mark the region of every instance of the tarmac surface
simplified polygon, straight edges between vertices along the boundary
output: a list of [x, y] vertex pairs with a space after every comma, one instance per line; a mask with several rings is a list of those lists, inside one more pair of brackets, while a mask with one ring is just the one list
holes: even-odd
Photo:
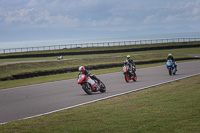
[[200, 54], [189, 54], [189, 56], [193, 57], [200, 58]]
[[133, 92], [142, 88], [144, 89], [154, 86], [180, 79], [180, 78], [184, 78], [191, 75], [200, 74], [200, 61], [191, 61], [193, 62], [178, 63], [178, 70], [176, 75], [169, 76], [168, 71], [165, 65], [161, 66], [139, 69], [136, 71], [138, 78], [136, 82], [131, 81], [130, 83], [126, 83], [124, 79], [124, 75], [120, 72], [98, 75], [96, 76], [102, 81], [103, 81], [107, 88], [107, 91], [104, 93], [96, 93], [92, 95], [88, 95], [82, 90], [81, 86], [77, 84], [77, 79], [73, 79], [46, 83], [32, 85], [6, 89], [0, 90], [0, 124], [18, 120], [30, 118], [54, 112], [88, 103], [92, 101], [96, 101], [112, 97], [113, 95], [116, 96], [119, 94], [123, 94], [127, 92]]

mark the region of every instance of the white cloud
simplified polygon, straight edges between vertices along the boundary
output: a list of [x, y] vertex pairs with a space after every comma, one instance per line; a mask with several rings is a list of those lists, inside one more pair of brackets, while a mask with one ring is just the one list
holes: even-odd
[[30, 20], [29, 12], [30, 14], [32, 12], [36, 9], [19, 9], [21, 10], [11, 11], [6, 13], [5, 16], [5, 21], [10, 23], [18, 21], [25, 22], [29, 22]]
[[94, 26], [92, 27], [98, 26], [102, 26], [100, 27], [107, 26], [115, 26], [124, 25], [128, 25], [133, 24], [134, 20], [128, 18], [116, 17], [110, 17], [100, 20], [96, 20], [90, 19], [92, 20], [87, 20], [86, 25], [89, 26]]
[[[190, 2], [184, 1], [178, 2], [176, 1], [172, 3], [173, 2], [169, 2], [164, 5], [161, 6], [163, 7], [158, 7], [151, 9], [151, 8], [145, 11], [145, 13], [143, 21], [144, 24], [148, 24], [152, 25], [154, 23], [155, 28], [158, 24], [161, 25], [165, 25], [166, 27], [167, 23], [169, 26], [188, 25], [190, 25], [190, 23], [195, 23], [192, 21], [198, 21], [200, 17], [200, 0], [196, 0], [198, 1], [188, 1]], [[156, 13], [154, 11], [155, 9]]]
[[156, 21], [158, 17], [158, 14], [152, 14], [154, 15], [147, 16], [143, 21], [144, 24], [152, 23]]
[[182, 16], [181, 14], [176, 14], [174, 15], [168, 15], [164, 20], [164, 22], [170, 22], [181, 21], [182, 19], [181, 15]]
[[134, 29], [132, 30], [142, 29], [142, 30], [154, 28], [155, 29], [165, 29], [173, 27], [177, 27], [182, 26], [191, 27], [196, 30], [195, 26], [199, 25], [200, 17], [200, 0], [169, 0], [165, 1], [159, 0], [154, 0], [150, 1], [144, 0], [123, 0], [125, 1], [117, 0], [16, 0], [12, 1], [6, 0], [0, 0], [0, 29], [6, 30], [10, 28], [15, 29], [32, 29], [36, 28], [39, 29], [43, 27], [56, 30], [60, 29], [65, 30], [75, 30], [79, 29], [84, 30], [96, 30], [96, 31], [104, 29], [112, 31]]
[[1, 6], [0, 8], [0, 16], [4, 16], [5, 12], [3, 8]]
[[34, 23], [39, 23], [43, 21], [47, 21], [50, 26], [51, 24], [54, 25], [59, 26], [61, 23], [62, 25], [60, 26], [66, 27], [74, 26], [80, 21], [76, 18], [72, 18], [66, 15], [67, 16], [59, 15], [51, 15], [48, 11], [44, 11], [40, 13], [39, 13], [34, 20]]
[[30, 0], [27, 4], [27, 6], [36, 6], [38, 3], [38, 1], [36, 0]]
[[200, 16], [200, 0], [195, 0], [197, 1], [184, 2], [176, 3], [175, 5], [171, 4], [168, 8], [170, 9], [168, 10], [172, 10], [174, 14], [168, 14], [168, 16], [166, 20], [167, 21], [176, 21], [178, 20], [183, 21], [181, 20], [188, 21], [193, 21], [195, 17], [196, 18], [199, 18]]
[[73, 26], [77, 24], [79, 20], [77, 18], [73, 18], [66, 15], [59, 15], [61, 14], [55, 15], [51, 15], [49, 11], [43, 10], [45, 11], [40, 11], [36, 9], [32, 8], [33, 9], [22, 9], [14, 11], [12, 11], [5, 13], [5, 21], [11, 24], [16, 22], [20, 23], [21, 22], [27, 24], [34, 25], [34, 23], [36, 27], [41, 25], [44, 26], [43, 22], [47, 23], [44, 25], [49, 26], [59, 26], [60, 24], [65, 27]]

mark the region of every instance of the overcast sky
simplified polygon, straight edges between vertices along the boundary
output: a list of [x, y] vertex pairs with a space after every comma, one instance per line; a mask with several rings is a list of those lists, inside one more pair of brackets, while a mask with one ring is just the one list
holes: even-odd
[[36, 40], [74, 39], [75, 38], [95, 38], [118, 37], [127, 37], [139, 35], [169, 33], [192, 32], [200, 32], [200, 0], [0, 0], [0, 41], [13, 41]]

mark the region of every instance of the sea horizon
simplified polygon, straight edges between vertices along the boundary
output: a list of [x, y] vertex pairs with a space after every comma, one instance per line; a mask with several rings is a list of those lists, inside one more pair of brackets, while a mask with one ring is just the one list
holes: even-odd
[[0, 49], [8, 49], [19, 48], [36, 47], [53, 46], [61, 45], [76, 44], [96, 43], [109, 42], [116, 42], [131, 41], [148, 40], [166, 39], [183, 38], [196, 38], [196, 37], [200, 38], [200, 32], [188, 32], [183, 33], [172, 33], [160, 34], [142, 35], [135, 36], [129, 37], [122, 37], [104, 38], [100, 38], [82, 39], [67, 39], [49, 40], [29, 41], [25, 41], [7, 42], [0, 42]]

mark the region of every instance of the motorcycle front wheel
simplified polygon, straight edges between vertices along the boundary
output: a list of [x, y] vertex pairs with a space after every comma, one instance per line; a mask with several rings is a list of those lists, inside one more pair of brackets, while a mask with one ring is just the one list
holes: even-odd
[[104, 83], [100, 81], [99, 82], [100, 88], [101, 86], [100, 92], [103, 93], [106, 91], [106, 87]]
[[92, 89], [91, 86], [87, 83], [83, 83], [85, 84], [82, 84], [82, 89], [89, 95], [93, 94], [92, 93]]
[[169, 68], [169, 74], [171, 77], [172, 73], [172, 68]]
[[127, 73], [123, 76], [125, 76], [125, 81], [128, 83], [130, 80], [128, 73]]

